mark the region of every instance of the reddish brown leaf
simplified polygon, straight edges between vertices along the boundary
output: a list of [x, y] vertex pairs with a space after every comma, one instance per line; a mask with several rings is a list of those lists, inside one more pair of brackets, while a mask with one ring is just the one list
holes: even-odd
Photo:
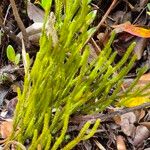
[[133, 25], [129, 22], [124, 23], [119, 25], [117, 25], [111, 26], [114, 28], [119, 31], [124, 31], [136, 36], [146, 38], [150, 38], [150, 29], [146, 29], [141, 27], [135, 26], [137, 25]]

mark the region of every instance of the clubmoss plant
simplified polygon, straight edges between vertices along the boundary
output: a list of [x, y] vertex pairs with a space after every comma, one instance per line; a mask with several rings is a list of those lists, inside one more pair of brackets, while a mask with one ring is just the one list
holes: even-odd
[[[28, 138], [30, 141], [29, 150], [33, 150], [39, 148], [46, 150], [55, 150], [60, 149], [67, 150], [71, 149], [82, 140], [86, 140], [93, 136], [100, 124], [100, 119], [97, 120], [91, 128], [91, 121], [86, 122], [83, 126], [77, 137], [75, 138], [67, 144], [63, 143], [66, 135], [69, 123], [70, 116], [77, 114], [85, 114], [96, 113], [104, 110], [108, 106], [121, 97], [131, 96], [132, 85], [124, 93], [120, 91], [124, 76], [130, 71], [137, 57], [133, 56], [130, 60], [129, 57], [134, 47], [135, 43], [131, 44], [124, 56], [116, 65], [113, 65], [114, 60], [117, 53], [115, 52], [112, 53], [111, 44], [115, 36], [114, 31], [112, 34], [107, 44], [96, 59], [89, 63], [88, 61], [90, 50], [90, 48], [85, 44], [87, 39], [95, 32], [95, 28], [91, 28], [89, 27], [97, 12], [89, 6], [90, 0], [54, 0], [55, 10], [54, 12], [50, 12], [50, 8], [53, 0], [51, 0], [46, 8], [46, 14], [42, 34], [40, 41], [40, 48], [33, 65], [30, 70], [30, 59], [23, 46], [22, 53], [25, 71], [23, 92], [18, 88], [18, 103], [15, 111], [12, 136], [11, 135], [9, 140], [13, 140], [23, 144], [24, 144]], [[146, 71], [146, 68], [142, 69], [142, 73]], [[86, 133], [89, 128], [90, 132]]]

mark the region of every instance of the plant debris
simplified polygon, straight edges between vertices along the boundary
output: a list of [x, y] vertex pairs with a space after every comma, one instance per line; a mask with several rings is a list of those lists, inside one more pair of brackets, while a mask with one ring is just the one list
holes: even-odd
[[[116, 56], [114, 60], [109, 58], [109, 61], [113, 60], [112, 64], [115, 66], [123, 58], [127, 51], [127, 48], [134, 42], [136, 42], [134, 49], [129, 58], [136, 55], [136, 60], [130, 72], [126, 75], [121, 84], [122, 90], [119, 94], [120, 98], [115, 100], [110, 107], [100, 113], [94, 114], [91, 110], [90, 114], [83, 114], [79, 111], [76, 115], [72, 115], [70, 119], [67, 132], [63, 146], [76, 137], [77, 141], [82, 134], [80, 130], [87, 127], [85, 125], [88, 121], [90, 122], [83, 138], [88, 139], [87, 141], [82, 141], [73, 149], [98, 149], [105, 150], [109, 149], [126, 150], [134, 149], [141, 150], [139, 149], [148, 150], [150, 146], [150, 89], [144, 87], [150, 85], [150, 22], [149, 8], [150, 2], [147, 0], [114, 0], [112, 1], [92, 0], [90, 4], [91, 8], [95, 13], [96, 19], [90, 22], [90, 28], [95, 27], [94, 30], [86, 41], [83, 47], [88, 45], [90, 49], [90, 55], [88, 59], [89, 64], [98, 58], [106, 44], [110, 38], [110, 32], [115, 31], [117, 35], [111, 45], [112, 50]], [[23, 91], [24, 76], [33, 65], [40, 45], [39, 41], [43, 27], [45, 11], [42, 7], [47, 5], [43, 4], [40, 4], [41, 0], [26, 2], [22, 0], [18, 1], [10, 0], [1, 0], [0, 3], [0, 133], [2, 141], [1, 142], [0, 149], [10, 135], [13, 129], [13, 120], [14, 114], [18, 100], [17, 93], [18, 87]], [[55, 27], [56, 18], [53, 14], [55, 7], [52, 2], [52, 11], [49, 17], [49, 24], [46, 24], [47, 28], [47, 35], [52, 36], [52, 44], [54, 49], [59, 41], [59, 36], [55, 28], [60, 28], [62, 24], [60, 20], [59, 24]], [[16, 64], [8, 58], [6, 50], [9, 44], [15, 49], [15, 53], [20, 55], [22, 51], [22, 58], [19, 57]], [[23, 149], [27, 149], [31, 143], [30, 139], [26, 140], [24, 145], [16, 141], [11, 141], [8, 143], [6, 150], [11, 144], [11, 149], [15, 149], [17, 145]], [[129, 89], [133, 85], [133, 89], [138, 93], [131, 98], [121, 97], [121, 93]], [[102, 120], [100, 125], [90, 139], [87, 138], [87, 136], [95, 126], [94, 122], [98, 119]], [[115, 88], [112, 88], [108, 93], [107, 88], [105, 91], [109, 96], [113, 94]], [[66, 61], [70, 57], [71, 53], [66, 49]], [[123, 66], [120, 70], [116, 70], [112, 75], [112, 77], [116, 77]], [[59, 111], [54, 108], [52, 112], [53, 116]], [[42, 149], [42, 144], [38, 144], [38, 149]], [[136, 85], [134, 86], [135, 79], [139, 79]], [[129, 66], [129, 61], [126, 61], [125, 66]], [[81, 29], [78, 34], [80, 35], [84, 29]], [[32, 58], [29, 65], [28, 57]], [[91, 87], [96, 84], [92, 82]], [[73, 40], [78, 36], [74, 35]], [[80, 51], [84, 54], [83, 48]], [[98, 98], [93, 102], [97, 103]], [[65, 14], [63, 14], [62, 18], [65, 18]], [[69, 44], [66, 42], [65, 48]], [[136, 71], [141, 68], [141, 72]], [[58, 80], [60, 76], [58, 71]], [[143, 74], [141, 77], [137, 74]], [[78, 75], [80, 71], [75, 73]], [[78, 96], [74, 97], [78, 100]], [[82, 88], [80, 92], [82, 93]]]

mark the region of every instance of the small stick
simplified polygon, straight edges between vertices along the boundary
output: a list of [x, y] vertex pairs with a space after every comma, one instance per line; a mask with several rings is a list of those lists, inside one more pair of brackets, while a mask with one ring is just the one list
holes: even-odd
[[95, 48], [94, 49], [97, 55], [100, 55], [98, 54], [102, 51], [101, 50], [93, 38], [91, 38], [91, 42]]
[[146, 9], [148, 7], [144, 7], [140, 13], [137, 17], [133, 22], [132, 24], [135, 24], [141, 16]]
[[[95, 32], [97, 32], [101, 26], [105, 21], [111, 11], [118, 1], [117, 0], [113, 0], [113, 1], [109, 8], [108, 9], [99, 23], [96, 28], [96, 31]], [[92, 36], [95, 34], [94, 32], [93, 35]]]
[[16, 5], [14, 0], [10, 0], [10, 1], [12, 8], [15, 19], [22, 33], [25, 43], [26, 46], [29, 47], [29, 41], [27, 33], [24, 25], [19, 15]]
[[6, 13], [3, 24], [5, 25], [8, 15], [9, 11], [11, 7], [10, 4], [7, 9]]
[[82, 115], [78, 116], [76, 116], [70, 120], [72, 121], [70, 122], [77, 124], [81, 124], [83, 121], [83, 123], [88, 121], [91, 120], [93, 122], [97, 121], [95, 120], [99, 118], [101, 119], [101, 122], [104, 122], [109, 120], [116, 116], [126, 114], [124, 113], [132, 112], [136, 110], [142, 109], [148, 107], [150, 107], [150, 102], [147, 103], [145, 103], [141, 105], [130, 108], [126, 108], [122, 110], [113, 112], [108, 114], [102, 114], [90, 115], [80, 116]]
[[142, 109], [148, 107], [150, 107], [150, 102], [146, 103], [145, 103], [141, 105], [130, 108], [126, 108], [120, 111], [117, 111], [110, 114], [106, 114], [108, 115], [102, 117], [102, 121], [104, 122], [105, 120], [110, 119], [116, 116], [125, 114], [131, 112], [135, 111], [136, 110]]
[[110, 6], [106, 12], [101, 20], [97, 26], [95, 31], [86, 41], [82, 49], [81, 48], [81, 52], [84, 47], [94, 35], [99, 29], [101, 26], [105, 21], [111, 11], [118, 1], [119, 0], [113, 0], [112, 4]]

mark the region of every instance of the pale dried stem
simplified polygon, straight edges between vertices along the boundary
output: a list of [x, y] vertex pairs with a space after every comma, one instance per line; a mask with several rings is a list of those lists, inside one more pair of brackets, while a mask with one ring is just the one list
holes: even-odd
[[29, 42], [28, 37], [25, 26], [24, 25], [21, 19], [19, 14], [14, 0], [10, 0], [10, 1], [12, 8], [15, 19], [22, 33], [25, 43], [26, 46], [29, 47]]

